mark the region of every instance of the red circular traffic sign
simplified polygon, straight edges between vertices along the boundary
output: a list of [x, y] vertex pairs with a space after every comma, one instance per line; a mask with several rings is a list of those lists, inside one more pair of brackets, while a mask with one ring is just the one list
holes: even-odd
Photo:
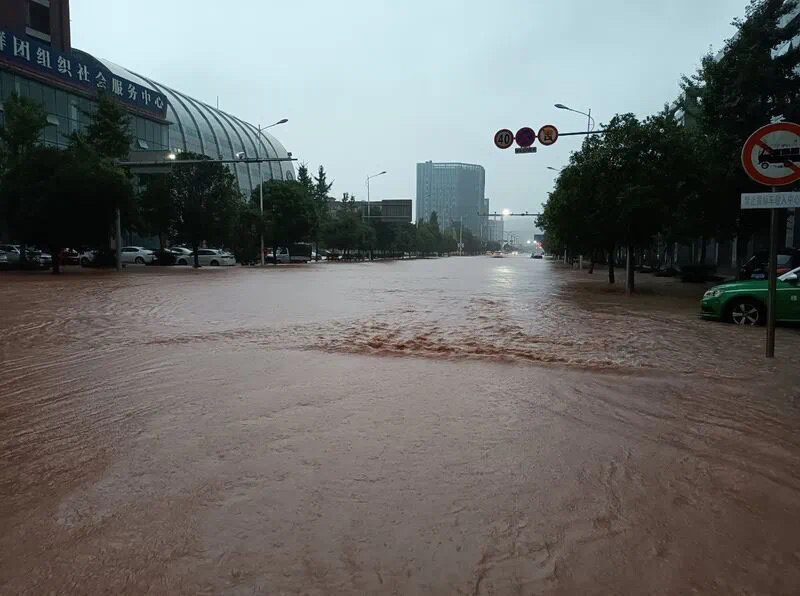
[[800, 180], [800, 125], [789, 122], [781, 122], [764, 126], [755, 131], [746, 141], [743, 148], [741, 158], [743, 168], [750, 178], [763, 185], [772, 186], [784, 186]]
[[494, 138], [494, 142], [497, 147], [501, 149], [508, 149], [512, 145], [514, 140], [514, 136], [511, 130], [505, 129], [501, 129], [495, 134]]
[[539, 130], [537, 137], [539, 141], [542, 145], [547, 146], [554, 144], [558, 138], [558, 130], [555, 126], [551, 125], [543, 125]]
[[529, 147], [535, 142], [536, 138], [536, 132], [532, 128], [528, 127], [523, 127], [518, 130], [515, 137], [517, 144], [521, 147]]

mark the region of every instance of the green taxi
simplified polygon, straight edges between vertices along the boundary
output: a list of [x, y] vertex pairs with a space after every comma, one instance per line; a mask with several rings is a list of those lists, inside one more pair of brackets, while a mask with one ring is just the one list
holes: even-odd
[[[757, 325], [766, 323], [766, 309], [768, 286], [768, 280], [747, 280], [728, 283], [713, 287], [704, 294], [701, 303], [701, 315], [706, 318], [721, 320], [740, 325]], [[777, 298], [776, 321], [800, 321], [800, 285], [798, 279], [800, 266], [778, 277], [777, 286]]]

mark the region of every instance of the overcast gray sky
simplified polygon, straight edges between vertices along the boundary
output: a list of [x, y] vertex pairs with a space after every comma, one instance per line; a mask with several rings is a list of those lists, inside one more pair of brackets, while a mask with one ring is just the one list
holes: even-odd
[[746, 0], [355, 0], [230, 0], [71, 0], [73, 46], [129, 68], [213, 105], [218, 95], [221, 108], [251, 122], [265, 124], [286, 117], [290, 122], [272, 130], [291, 152], [314, 169], [323, 163], [334, 182], [333, 193], [351, 192], [365, 199], [365, 176], [386, 169], [388, 174], [371, 182], [372, 198], [415, 197], [415, 163], [426, 160], [476, 162], [486, 168], [486, 191], [493, 209], [538, 210], [552, 186], [554, 173], [545, 166], [562, 166], [581, 137], [567, 137], [531, 156], [495, 149], [492, 139], [496, 129], [555, 124], [562, 132], [584, 129], [584, 117], [553, 108], [558, 101], [585, 112], [589, 107], [600, 123], [617, 112], [652, 113], [678, 96], [680, 74], [693, 72], [710, 45], [717, 50], [732, 33], [731, 19], [744, 13]]

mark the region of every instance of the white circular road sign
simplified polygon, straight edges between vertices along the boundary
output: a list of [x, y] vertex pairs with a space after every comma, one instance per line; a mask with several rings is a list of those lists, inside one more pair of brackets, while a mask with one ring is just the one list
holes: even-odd
[[501, 149], [508, 149], [513, 144], [514, 140], [514, 135], [512, 131], [507, 129], [500, 129], [494, 136], [494, 142], [497, 147]]
[[742, 153], [742, 164], [745, 171], [754, 181], [767, 186], [784, 186], [800, 180], [800, 125], [790, 122], [781, 122], [764, 126], [753, 133], [745, 143]]

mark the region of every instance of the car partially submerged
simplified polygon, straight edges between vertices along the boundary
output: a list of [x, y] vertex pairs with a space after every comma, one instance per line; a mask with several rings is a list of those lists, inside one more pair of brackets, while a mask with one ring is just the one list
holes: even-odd
[[[745, 280], [718, 285], [706, 291], [701, 301], [701, 315], [706, 318], [725, 321], [739, 325], [760, 325], [765, 323], [768, 292], [768, 280]], [[800, 321], [800, 286], [798, 282], [800, 266], [778, 277], [777, 290], [776, 320], [784, 322]]]

